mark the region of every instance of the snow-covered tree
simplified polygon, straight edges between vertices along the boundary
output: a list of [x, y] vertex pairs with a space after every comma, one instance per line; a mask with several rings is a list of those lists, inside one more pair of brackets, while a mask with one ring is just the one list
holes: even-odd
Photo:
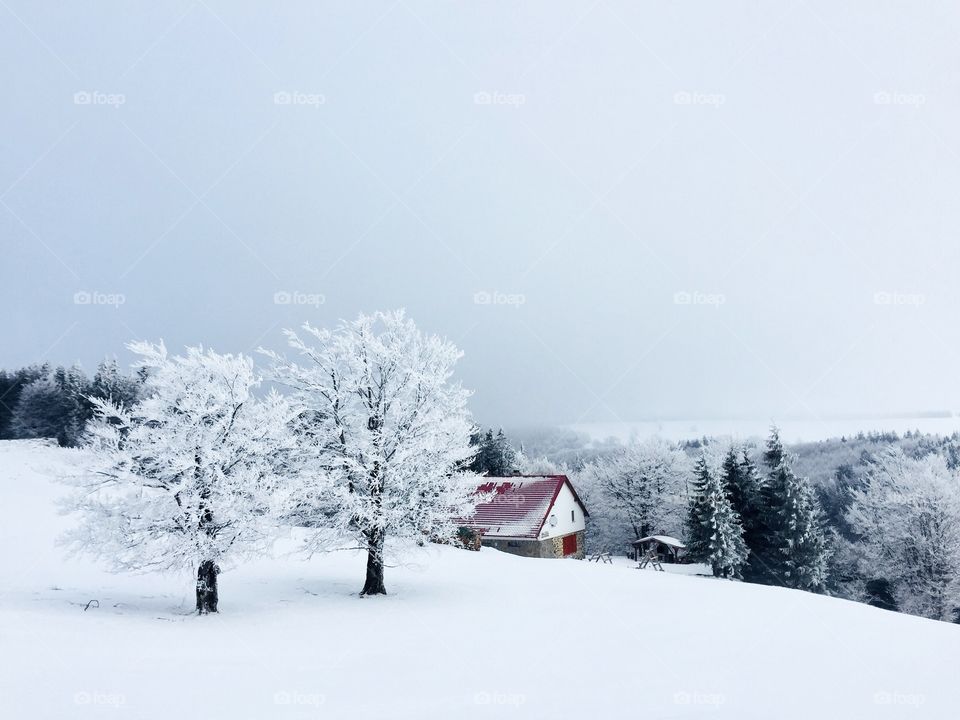
[[87, 397], [90, 387], [89, 381], [80, 367], [74, 366], [69, 368], [59, 367], [22, 388], [11, 418], [11, 429], [16, 438], [55, 438], [60, 445], [73, 447], [79, 444], [87, 421], [93, 409]]
[[899, 448], [889, 448], [878, 456], [867, 472], [864, 487], [853, 491], [853, 500], [847, 516], [853, 530], [861, 539], [854, 546], [863, 553], [861, 563], [865, 577], [880, 578], [890, 586], [897, 605], [902, 611], [940, 620], [954, 620], [960, 604], [960, 478], [941, 455], [928, 455], [920, 459], [908, 459]]
[[[304, 324], [303, 335], [286, 330], [288, 341], [304, 363], [289, 362], [272, 352], [277, 380], [295, 390], [297, 398], [314, 416], [305, 440], [305, 450], [314, 460], [303, 476], [315, 479], [302, 491], [299, 506], [328, 522], [338, 533], [351, 535], [367, 552], [366, 579], [360, 595], [384, 594], [384, 546], [387, 537], [420, 543], [431, 538], [450, 538], [457, 532], [457, 520], [470, 514], [475, 506], [476, 475], [459, 471], [473, 456], [470, 440], [472, 427], [466, 407], [468, 392], [451, 379], [455, 364], [462, 354], [453, 344], [437, 336], [422, 334], [402, 310], [363, 315], [353, 322], [343, 322], [331, 331]], [[323, 534], [316, 534], [314, 543], [320, 542]]]
[[688, 517], [688, 547], [691, 558], [710, 564], [715, 577], [733, 578], [739, 576], [748, 554], [739, 517], [733, 508], [722, 478], [710, 469], [705, 458], [701, 458], [697, 461]]
[[689, 460], [683, 451], [659, 438], [652, 438], [633, 443], [607, 457], [599, 459], [594, 465], [593, 471], [607, 503], [630, 524], [635, 540], [653, 533], [680, 533], [683, 526], [688, 494]]
[[476, 473], [495, 477], [501, 477], [513, 474], [518, 468], [518, 456], [501, 428], [495, 435], [492, 429], [488, 429], [484, 434], [478, 427], [471, 436], [471, 443], [475, 448], [476, 453], [470, 464], [470, 470]]
[[761, 489], [761, 539], [756, 550], [756, 561], [751, 569], [761, 572], [761, 581], [798, 589], [821, 592], [825, 589], [827, 581], [829, 550], [822, 512], [817, 498], [806, 478], [798, 477], [792, 470], [791, 459], [784, 450], [777, 429], [773, 428], [763, 457], [771, 469]]
[[94, 397], [109, 400], [118, 405], [129, 407], [135, 404], [138, 399], [140, 390], [140, 384], [137, 378], [126, 375], [120, 369], [116, 360], [111, 358], [101, 362], [90, 386], [89, 394]]
[[[743, 539], [751, 554], [760, 547], [761, 516], [760, 476], [745, 447], [731, 444], [722, 461], [721, 470], [721, 479], [725, 487], [732, 509], [740, 519], [743, 530]], [[749, 556], [743, 574], [748, 575], [750, 559]]]
[[259, 382], [250, 359], [241, 355], [222, 355], [200, 348], [188, 348], [184, 356], [169, 356], [164, 345], [139, 342], [130, 345], [146, 375], [141, 401], [129, 408], [103, 398], [94, 399], [95, 417], [88, 427], [88, 436], [95, 470], [72, 481], [79, 486], [67, 506], [81, 515], [81, 524], [65, 538], [75, 550], [105, 558], [115, 570], [158, 571], [196, 569], [196, 609], [201, 613], [218, 611], [217, 577], [221, 566], [265, 551], [275, 526], [274, 518], [283, 502], [288, 459], [297, 446], [290, 428], [298, 410], [276, 392], [260, 400], [251, 393]]

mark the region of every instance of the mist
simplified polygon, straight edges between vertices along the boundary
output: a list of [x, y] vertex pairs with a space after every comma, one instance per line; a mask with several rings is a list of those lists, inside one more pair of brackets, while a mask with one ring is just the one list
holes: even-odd
[[261, 7], [214, 1], [54, 6], [8, 0], [0, 9], [1, 112], [0, 117], [0, 294], [5, 312], [0, 368], [40, 362], [93, 366], [106, 355], [128, 362], [127, 341], [162, 338], [172, 348], [201, 343], [223, 352], [252, 353], [260, 345], [283, 349], [282, 329], [307, 322], [324, 327], [372, 310], [404, 307], [423, 329], [449, 337], [465, 352], [458, 370], [478, 422], [494, 425], [620, 423], [648, 419], [808, 418], [950, 411], [958, 408], [956, 292], [960, 116], [955, 74], [960, 59], [958, 7], [824, 2], [769, 3], [489, 2], [286, 3]]

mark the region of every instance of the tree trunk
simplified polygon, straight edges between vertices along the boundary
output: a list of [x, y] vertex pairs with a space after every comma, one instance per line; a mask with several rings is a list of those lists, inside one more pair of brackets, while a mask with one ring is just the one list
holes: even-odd
[[384, 544], [384, 534], [382, 530], [375, 530], [368, 536], [368, 553], [365, 584], [360, 594], [362, 596], [382, 594], [386, 595], [384, 580], [383, 550]]
[[199, 614], [212, 613], [218, 613], [218, 597], [217, 576], [220, 570], [213, 560], [206, 560], [201, 562], [198, 568], [196, 588], [196, 609]]

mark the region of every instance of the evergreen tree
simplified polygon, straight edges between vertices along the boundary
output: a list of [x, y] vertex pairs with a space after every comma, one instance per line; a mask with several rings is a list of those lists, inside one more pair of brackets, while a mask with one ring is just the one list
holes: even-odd
[[738, 516], [733, 508], [722, 478], [709, 470], [705, 459], [701, 457], [696, 466], [695, 494], [691, 502], [689, 518], [690, 539], [688, 546], [693, 557], [710, 564], [715, 577], [731, 578], [739, 576], [741, 568], [746, 561], [749, 551], [743, 539], [743, 530]]
[[121, 372], [115, 359], [105, 359], [99, 365], [90, 387], [90, 396], [100, 399], [107, 400], [117, 405], [129, 407], [136, 403], [139, 397], [142, 378], [136, 378], [125, 375]]
[[688, 557], [698, 562], [706, 562], [709, 552], [710, 533], [707, 527], [706, 519], [709, 513], [707, 506], [707, 497], [710, 480], [710, 474], [705, 458], [701, 455], [694, 468], [694, 479], [692, 485], [686, 522], [687, 535], [686, 540]]
[[825, 590], [829, 553], [823, 523], [823, 515], [816, 497], [808, 481], [794, 474], [775, 426], [768, 440], [764, 459], [770, 469], [767, 481], [760, 490], [761, 508], [756, 559], [751, 575], [759, 582], [819, 592]]
[[749, 551], [749, 556], [743, 571], [745, 578], [752, 578], [756, 574], [751, 564], [755, 553], [762, 547], [762, 520], [761, 479], [756, 467], [744, 448], [731, 446], [724, 458], [721, 470], [721, 477], [733, 510], [739, 518], [743, 531], [743, 539]]
[[470, 441], [471, 445], [477, 448], [476, 453], [469, 466], [470, 471], [493, 477], [502, 477], [511, 475], [518, 471], [518, 456], [501, 428], [495, 436], [491, 428], [483, 434], [478, 427], [471, 435]]
[[26, 385], [21, 391], [11, 419], [11, 429], [14, 437], [27, 439], [34, 438], [55, 438], [61, 446], [75, 446], [80, 443], [86, 422], [92, 416], [92, 406], [88, 398], [90, 384], [82, 370], [76, 366], [69, 368], [58, 367], [52, 372]]
[[25, 367], [12, 372], [0, 371], [0, 439], [14, 439], [16, 435], [13, 426], [12, 421], [22, 390], [31, 383], [49, 374], [49, 366], [45, 364]]

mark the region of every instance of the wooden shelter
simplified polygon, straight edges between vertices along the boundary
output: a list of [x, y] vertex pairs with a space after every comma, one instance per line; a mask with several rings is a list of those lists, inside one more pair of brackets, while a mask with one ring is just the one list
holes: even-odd
[[638, 568], [644, 568], [651, 563], [655, 569], [662, 570], [661, 562], [680, 563], [680, 552], [687, 547], [678, 539], [670, 536], [660, 535], [643, 537], [631, 543], [635, 549], [635, 557], [639, 563]]

